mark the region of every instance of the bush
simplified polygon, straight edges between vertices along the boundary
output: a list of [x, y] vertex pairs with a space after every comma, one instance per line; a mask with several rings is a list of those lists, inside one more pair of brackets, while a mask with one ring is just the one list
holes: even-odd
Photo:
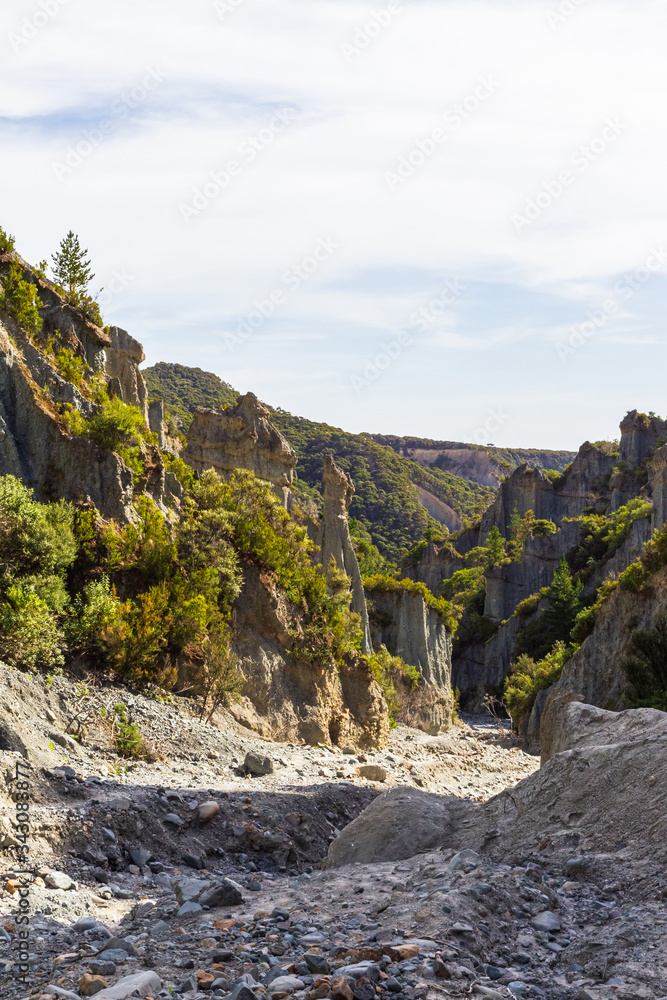
[[65, 347], [61, 347], [55, 355], [54, 361], [56, 367], [65, 380], [74, 384], [80, 391], [84, 385], [84, 380], [88, 367], [85, 361], [71, 350]]
[[371, 671], [386, 700], [391, 722], [395, 720], [403, 705], [401, 698], [396, 688], [396, 684], [398, 680], [409, 683], [411, 690], [415, 690], [422, 682], [422, 677], [417, 668], [408, 665], [399, 657], [391, 655], [383, 645], [380, 650], [368, 658]]
[[62, 653], [63, 635], [58, 625], [57, 617], [44, 601], [30, 587], [12, 586], [7, 589], [4, 600], [0, 606], [0, 657], [11, 666], [30, 670], [40, 667], [50, 667], [61, 665], [64, 661]]
[[11, 264], [8, 277], [3, 280], [3, 291], [0, 297], [0, 306], [8, 312], [26, 332], [30, 336], [35, 336], [41, 331], [43, 323], [39, 313], [41, 302], [38, 295], [36, 286], [24, 280], [21, 267], [17, 264]]
[[65, 634], [69, 650], [87, 652], [99, 650], [101, 637], [104, 631], [116, 621], [120, 612], [120, 602], [110, 586], [108, 578], [104, 576], [99, 580], [88, 583], [72, 602], [65, 626]]
[[192, 682], [195, 694], [201, 697], [200, 719], [206, 718], [208, 722], [219, 707], [226, 707], [233, 701], [239, 700], [244, 681], [243, 675], [238, 669], [238, 659], [231, 651], [231, 636], [227, 625], [220, 618], [209, 630], [209, 636], [202, 647], [202, 654], [193, 673]]
[[558, 642], [546, 656], [537, 662], [526, 654], [522, 654], [513, 665], [504, 686], [504, 699], [511, 716], [514, 730], [518, 731], [522, 721], [530, 715], [538, 693], [554, 684], [560, 678], [564, 664], [573, 654], [574, 650], [563, 642]]
[[662, 612], [657, 617], [651, 630], [636, 630], [632, 635], [629, 654], [622, 664], [628, 683], [626, 693], [629, 707], [653, 707], [667, 712], [667, 613]]
[[12, 253], [15, 249], [15, 241], [14, 237], [6, 233], [4, 229], [0, 226], [0, 252], [7, 253]]
[[146, 431], [143, 415], [138, 408], [124, 403], [118, 398], [114, 397], [103, 402], [99, 409], [87, 423], [87, 435], [101, 448], [108, 450], [115, 450], [133, 437], [143, 437]]
[[127, 706], [122, 703], [115, 703], [113, 711], [113, 716], [111, 723], [114, 742], [117, 752], [122, 756], [137, 760], [155, 761], [157, 757], [150, 747], [146, 743], [137, 725], [129, 722], [127, 718]]
[[421, 594], [427, 606], [438, 613], [445, 621], [447, 627], [451, 632], [455, 632], [458, 624], [457, 610], [460, 615], [460, 609], [455, 608], [450, 602], [442, 598], [435, 597], [429, 589], [422, 583], [407, 579], [400, 580], [384, 575], [375, 575], [362, 580], [365, 591], [394, 592], [408, 592]]

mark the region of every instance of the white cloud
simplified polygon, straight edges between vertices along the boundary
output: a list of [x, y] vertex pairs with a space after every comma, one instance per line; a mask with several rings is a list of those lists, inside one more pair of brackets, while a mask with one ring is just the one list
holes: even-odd
[[[597, 306], [617, 276], [640, 265], [652, 245], [667, 241], [667, 190], [662, 179], [667, 130], [663, 112], [667, 14], [655, 0], [588, 0], [558, 28], [550, 28], [545, 14], [558, 4], [521, 0], [404, 0], [392, 22], [348, 65], [341, 50], [380, 6], [349, 0], [244, 0], [220, 21], [211, 2], [71, 0], [16, 53], [8, 39], [40, 6], [9, 1], [0, 12], [0, 127], [4, 136], [2, 225], [16, 234], [23, 255], [38, 260], [50, 253], [71, 226], [90, 248], [100, 278], [124, 267], [135, 277], [109, 309], [145, 343], [150, 361], [163, 358], [210, 365], [225, 379], [237, 372], [246, 384], [290, 409], [358, 426], [451, 437], [477, 425], [464, 372], [446, 386], [447, 407], [433, 369], [460, 353], [501, 380], [525, 373], [512, 401], [516, 419], [501, 431], [506, 444], [526, 441], [538, 427], [553, 446], [589, 437], [590, 408], [579, 389], [554, 428], [545, 401], [562, 390], [563, 371], [552, 364], [553, 337]], [[413, 356], [360, 400], [349, 400], [347, 375], [435, 292], [444, 276], [459, 276], [479, 299], [458, 304]], [[342, 247], [234, 360], [220, 346], [220, 333], [242, 318], [318, 240], [332, 234]], [[229, 186], [186, 226], [178, 208], [234, 158], [242, 164]], [[384, 175], [441, 126], [447, 140], [392, 194]], [[52, 165], [111, 113], [115, 128], [71, 173], [58, 180]], [[574, 181], [519, 234], [511, 217], [569, 167]], [[267, 128], [278, 108], [295, 108], [299, 116], [249, 161], [239, 153], [243, 141]], [[610, 117], [628, 126], [585, 170], [573, 169], [572, 155], [601, 135]], [[457, 128], [445, 114], [471, 96], [484, 76], [501, 85]], [[152, 66], [166, 77], [124, 118], [112, 115], [115, 103], [130, 96]], [[608, 378], [632, 377], [622, 359], [599, 337], [597, 366]], [[660, 410], [660, 364], [653, 363], [640, 388]], [[665, 305], [655, 293], [637, 323], [659, 325]], [[620, 416], [618, 399], [607, 407], [601, 382], [590, 389], [599, 411]], [[495, 294], [498, 283], [516, 290], [511, 302]], [[539, 378], [549, 390], [532, 395], [527, 387]], [[393, 405], [398, 387], [406, 404], [402, 414]], [[326, 384], [326, 402], [309, 387]], [[649, 330], [645, 347], [660, 350]]]

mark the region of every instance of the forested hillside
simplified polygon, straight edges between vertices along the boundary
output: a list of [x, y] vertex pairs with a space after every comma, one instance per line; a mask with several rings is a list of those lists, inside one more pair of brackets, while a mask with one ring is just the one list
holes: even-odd
[[[311, 490], [321, 492], [324, 455], [333, 452], [339, 465], [351, 475], [357, 490], [349, 511], [369, 533], [373, 542], [387, 558], [396, 561], [421, 538], [429, 527], [448, 522], [434, 520], [420, 501], [417, 487], [426, 491], [436, 500], [450, 508], [449, 527], [457, 528], [460, 520], [472, 517], [492, 501], [495, 492], [490, 488], [438, 469], [429, 469], [398, 455], [392, 448], [379, 444], [369, 434], [350, 434], [338, 428], [292, 415], [282, 410], [270, 408], [273, 420], [299, 455], [298, 476]], [[162, 398], [169, 413], [187, 430], [196, 406], [216, 407], [235, 402], [237, 393], [215, 375], [185, 366], [161, 363], [142, 371], [152, 398]]]

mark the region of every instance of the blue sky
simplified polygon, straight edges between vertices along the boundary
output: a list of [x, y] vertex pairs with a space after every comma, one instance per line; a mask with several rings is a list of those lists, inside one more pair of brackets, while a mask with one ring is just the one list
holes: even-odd
[[19, 251], [33, 262], [49, 256], [72, 227], [92, 254], [107, 321], [125, 327], [145, 345], [148, 364], [162, 359], [200, 366], [284, 409], [350, 429], [495, 443], [500, 445], [576, 448], [583, 440], [614, 436], [627, 408], [665, 412], [665, 307], [667, 300], [667, 187], [664, 181], [667, 12], [656, 0], [379, 0], [373, 5], [351, 0], [192, 0], [188, 5], [171, 0], [7, 0], [0, 11], [1, 226], [16, 235]]

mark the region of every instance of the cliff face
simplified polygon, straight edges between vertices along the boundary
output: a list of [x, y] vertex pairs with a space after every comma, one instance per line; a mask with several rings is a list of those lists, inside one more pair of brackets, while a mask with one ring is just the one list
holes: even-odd
[[[47, 342], [54, 339], [56, 350], [64, 346], [85, 363], [89, 377], [97, 376], [125, 400], [141, 407], [143, 380], [138, 369], [139, 356], [144, 357], [139, 344], [117, 330], [112, 337], [63, 300], [54, 289], [13, 255], [0, 255], [0, 284], [13, 263], [21, 268], [25, 280], [37, 285], [43, 329], [31, 340], [7, 313], [0, 317], [0, 474], [14, 474], [33, 488], [39, 498], [92, 502], [105, 518], [112, 518], [123, 524], [134, 519], [133, 497], [140, 492], [150, 495], [165, 513], [182, 491], [176, 479], [165, 472], [159, 450], [153, 446], [144, 446], [144, 474], [139, 482], [116, 453], [98, 448], [90, 438], [69, 435], [61, 413], [64, 406], [79, 412], [84, 419], [89, 419], [98, 407], [57, 370], [53, 356], [46, 351]], [[108, 370], [108, 352], [113, 373]]]
[[640, 464], [657, 444], [658, 440], [667, 438], [667, 422], [663, 421], [658, 418], [639, 414], [637, 409], [629, 412], [620, 424], [621, 434], [619, 456], [620, 461], [634, 467]]
[[386, 745], [389, 731], [386, 703], [366, 663], [359, 658], [335, 670], [301, 662], [289, 653], [293, 642], [289, 632], [291, 613], [281, 596], [253, 567], [247, 569], [243, 591], [235, 603], [232, 621], [235, 651], [246, 679], [242, 702], [230, 709], [239, 722], [267, 737], [288, 741], [377, 747]]
[[194, 469], [200, 472], [212, 468], [226, 479], [237, 469], [244, 469], [252, 472], [259, 478], [272, 484], [287, 504], [289, 489], [293, 482], [297, 456], [287, 441], [271, 422], [269, 411], [252, 392], [239, 399], [237, 406], [230, 410], [197, 409], [188, 436], [188, 442], [182, 458]]
[[425, 700], [423, 706], [411, 720], [412, 724], [429, 732], [437, 733], [450, 728], [452, 719], [451, 674], [452, 638], [443, 620], [436, 611], [427, 606], [421, 594], [407, 591], [369, 591], [367, 595], [373, 606], [372, 629], [374, 647], [378, 649], [384, 645], [392, 655], [399, 656], [405, 663], [417, 668], [421, 674], [426, 688], [434, 697]]
[[559, 681], [545, 692], [533, 711], [529, 725], [534, 746], [541, 744], [543, 759], [549, 759], [552, 754], [552, 744], [560, 716], [572, 700], [610, 710], [624, 709], [623, 696], [626, 680], [621, 664], [628, 651], [633, 632], [638, 629], [650, 629], [659, 613], [664, 611], [667, 599], [667, 569], [663, 569], [651, 578], [652, 596], [616, 589], [598, 613], [594, 630], [564, 668]]
[[114, 387], [123, 402], [139, 408], [147, 425], [149, 421], [147, 390], [139, 365], [146, 359], [142, 345], [125, 331], [117, 327], [110, 327], [109, 332], [110, 344], [106, 348], [105, 372], [112, 381], [116, 379]]
[[338, 569], [343, 571], [350, 579], [352, 593], [351, 610], [361, 617], [364, 636], [362, 650], [368, 656], [372, 651], [367, 605], [357, 558], [350, 536], [348, 517], [348, 507], [354, 492], [354, 487], [349, 476], [338, 467], [331, 456], [326, 456], [324, 463], [324, 498], [323, 513], [316, 542], [321, 550], [321, 562], [326, 572], [333, 558]]

